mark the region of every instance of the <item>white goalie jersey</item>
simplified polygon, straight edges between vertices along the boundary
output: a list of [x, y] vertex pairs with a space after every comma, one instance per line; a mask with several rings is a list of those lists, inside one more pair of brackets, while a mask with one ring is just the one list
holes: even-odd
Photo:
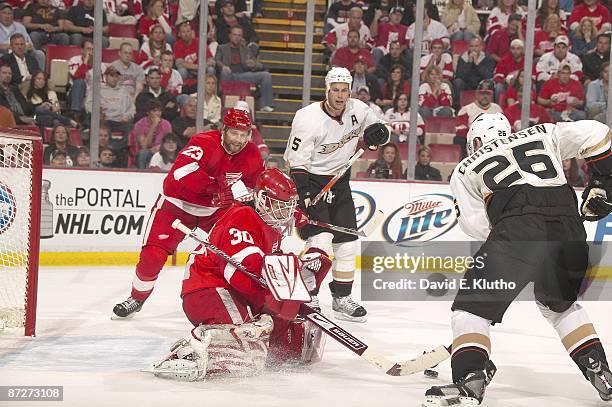
[[293, 120], [291, 132], [285, 153], [284, 158], [292, 169], [299, 168], [317, 175], [332, 175], [335, 170], [346, 163], [354, 153], [359, 139], [363, 135], [363, 131], [370, 125], [377, 122], [384, 123], [369, 106], [357, 99], [352, 98], [347, 101], [346, 107], [340, 120], [331, 117], [323, 109], [323, 102], [315, 102], [297, 111]]
[[596, 121], [586, 120], [583, 121], [553, 124], [547, 123], [534, 126], [502, 138], [496, 139], [486, 144], [458, 164], [453, 173], [450, 184], [459, 214], [459, 224], [465, 233], [478, 240], [485, 241], [490, 230], [486, 209], [486, 200], [495, 192], [515, 185], [528, 184], [535, 187], [561, 186], [567, 183], [563, 169], [562, 160], [574, 158], [591, 158], [609, 152], [611, 135], [609, 127]]

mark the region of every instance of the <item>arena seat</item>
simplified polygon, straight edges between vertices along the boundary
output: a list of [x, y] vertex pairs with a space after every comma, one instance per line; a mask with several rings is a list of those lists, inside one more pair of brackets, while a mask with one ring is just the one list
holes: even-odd
[[110, 49], [119, 49], [122, 44], [127, 42], [131, 44], [133, 48], [137, 50], [140, 46], [139, 42], [136, 38], [126, 37], [110, 37], [109, 40], [110, 45], [109, 46]]
[[81, 48], [77, 46], [66, 46], [60, 45], [48, 44], [46, 47], [46, 55], [45, 72], [50, 72], [51, 64], [51, 60], [65, 60], [67, 61], [74, 56], [81, 55]]
[[434, 144], [452, 144], [456, 131], [456, 119], [453, 117], [437, 117], [431, 116], [425, 118], [425, 145]]
[[102, 62], [105, 63], [111, 63], [118, 59], [119, 59], [118, 50], [116, 49], [103, 48], [102, 51]]
[[110, 37], [119, 37], [132, 38], [137, 39], [137, 26], [134, 24], [124, 24], [108, 23], [108, 31], [107, 35]]
[[461, 146], [454, 144], [431, 144], [427, 146], [431, 149], [431, 161], [433, 162], [454, 163], [458, 163], [461, 159]]
[[244, 97], [252, 95], [251, 88], [251, 83], [235, 81], [227, 81], [221, 80], [219, 86], [220, 93], [224, 96], [230, 95]]

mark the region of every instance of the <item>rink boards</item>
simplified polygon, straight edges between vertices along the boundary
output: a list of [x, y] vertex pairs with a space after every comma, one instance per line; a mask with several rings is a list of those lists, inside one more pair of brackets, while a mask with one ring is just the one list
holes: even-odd
[[[46, 265], [128, 265], [136, 263], [151, 208], [159, 194], [165, 174], [123, 171], [116, 172], [80, 170], [45, 169], [43, 173], [43, 193], [41, 235], [41, 264]], [[459, 228], [449, 185], [445, 183], [419, 183], [376, 181], [351, 181], [359, 227], [369, 221], [375, 210], [382, 210], [386, 217], [373, 234], [364, 239], [397, 244], [416, 243], [424, 241], [460, 241], [471, 240]], [[597, 244], [612, 240], [612, 219], [585, 223], [589, 240]], [[186, 255], [195, 244], [185, 240], [179, 247], [178, 264], [185, 263]], [[295, 236], [287, 240], [285, 249], [299, 251], [303, 246], [303, 242]], [[612, 266], [612, 254], [603, 257], [602, 266]], [[579, 202], [581, 191], [577, 191]]]

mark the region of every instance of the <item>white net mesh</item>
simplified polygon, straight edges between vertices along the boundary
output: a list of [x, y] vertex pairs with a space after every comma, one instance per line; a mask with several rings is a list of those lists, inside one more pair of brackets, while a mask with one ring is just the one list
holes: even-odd
[[27, 290], [30, 228], [30, 210], [32, 199], [32, 178], [33, 142], [26, 139], [20, 139], [0, 134], [0, 329], [23, 327], [25, 323], [25, 312], [27, 300]]

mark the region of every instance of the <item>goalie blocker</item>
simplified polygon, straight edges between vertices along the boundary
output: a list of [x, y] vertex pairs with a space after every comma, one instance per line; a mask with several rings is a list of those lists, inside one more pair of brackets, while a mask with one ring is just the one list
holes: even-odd
[[[153, 365], [150, 371], [158, 376], [182, 380], [200, 380], [212, 376], [246, 376], [258, 374], [266, 367], [289, 363], [311, 363], [320, 359], [324, 345], [324, 336], [320, 330], [310, 323], [296, 316], [301, 304], [311, 300], [308, 291], [318, 286], [331, 266], [331, 262], [324, 253], [312, 254], [303, 262], [294, 255], [278, 253], [282, 237], [281, 232], [292, 218], [298, 200], [294, 183], [277, 169], [263, 171], [257, 181], [255, 191], [255, 208], [236, 203], [219, 220], [210, 232], [209, 243], [265, 281], [270, 291], [201, 245], [190, 255], [182, 289], [183, 310], [194, 327], [189, 337], [177, 342], [165, 359]], [[302, 278], [302, 267], [307, 268], [309, 278], [308, 286]]]

